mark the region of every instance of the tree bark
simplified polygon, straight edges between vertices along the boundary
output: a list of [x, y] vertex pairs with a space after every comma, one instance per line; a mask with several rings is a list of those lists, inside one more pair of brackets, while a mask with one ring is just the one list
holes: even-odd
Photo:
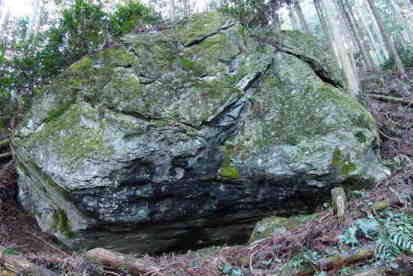
[[169, 13], [169, 17], [172, 22], [174, 22], [176, 18], [176, 7], [175, 0], [170, 0]]
[[338, 6], [349, 29], [352, 34], [353, 40], [357, 46], [360, 51], [363, 61], [367, 70], [372, 71], [376, 71], [376, 69], [372, 61], [372, 57], [371, 56], [362, 43], [362, 39], [359, 33], [359, 30], [357, 30], [345, 5], [343, 1], [344, 0], [337, 0]]
[[[114, 268], [125, 267], [128, 272], [133, 275], [156, 275], [160, 274], [161, 268], [157, 266], [153, 265], [149, 262], [116, 252], [107, 250], [102, 248], [96, 248], [86, 252], [85, 257], [93, 262], [97, 262], [101, 264], [109, 266]], [[200, 276], [191, 268], [182, 263], [177, 263], [184, 269], [186, 273], [185, 275], [194, 276]]]
[[399, 4], [394, 0], [386, 0], [387, 3], [391, 8], [396, 21], [401, 23], [405, 33], [410, 46], [413, 42], [413, 27], [409, 23], [407, 19], [402, 13]]
[[389, 53], [395, 62], [396, 68], [399, 74], [401, 79], [407, 79], [406, 71], [398, 53], [393, 42], [387, 34], [384, 25], [384, 23], [378, 12], [378, 11], [372, 0], [367, 0], [367, 2], [372, 12], [374, 18], [377, 23], [382, 37], [386, 48]]
[[[358, 76], [355, 69], [350, 53], [347, 52], [346, 47], [346, 43], [344, 39], [345, 36], [344, 31], [338, 24], [337, 20], [332, 12], [327, 12], [329, 13], [325, 13], [329, 29], [331, 30], [333, 41], [336, 45], [337, 53], [337, 59], [340, 60], [346, 79], [347, 86], [352, 96], [357, 97], [360, 93], [360, 86]], [[320, 0], [324, 11], [326, 10], [334, 8], [328, 4], [334, 4], [327, 1], [329, 0]]]
[[270, 5], [271, 11], [272, 23], [274, 31], [279, 31], [279, 30], [281, 26], [281, 20], [279, 15], [278, 12], [281, 7], [281, 6], [280, 2], [275, 0], [271, 0]]
[[300, 0], [295, 0], [294, 5], [296, 12], [296, 13], [298, 16], [301, 26], [305, 33], [310, 34], [312, 34], [311, 33], [306, 20], [300, 4], [299, 1]]
[[373, 53], [370, 50], [375, 49], [374, 40], [370, 40], [370, 35], [369, 30], [367, 30], [360, 17], [357, 21], [355, 14], [353, 10], [353, 5], [349, 4], [348, 0], [343, 0], [346, 8], [350, 17], [350, 18], [359, 34], [361, 41], [362, 45], [367, 52], [369, 57], [371, 58], [371, 61], [375, 70], [378, 70], [380, 63], [379, 59], [373, 57]]
[[292, 6], [293, 5], [288, 5], [288, 14], [290, 21], [291, 25], [292, 25], [294, 30], [300, 30], [300, 28], [297, 22], [296, 15], [294, 14], [294, 10]]
[[362, 12], [357, 9], [352, 10], [355, 12], [359, 20], [363, 26], [369, 40], [371, 46], [373, 47], [375, 56], [377, 60], [376, 64], [379, 65], [384, 62], [386, 58], [386, 54], [380, 43], [373, 34], [371, 29], [367, 21], [364, 16], [365, 16]]
[[314, 1], [314, 5], [319, 19], [321, 27], [323, 31], [326, 35], [331, 49], [332, 49], [335, 56], [338, 64], [339, 64], [340, 68], [342, 68], [342, 66], [341, 62], [338, 57], [338, 51], [337, 51], [335, 43], [333, 43], [333, 38], [331, 32], [331, 31], [328, 26], [325, 15], [324, 15], [320, 1], [321, 0], [312, 0]]
[[0, 28], [1, 26], [0, 33], [0, 43], [5, 43], [6, 39], [6, 32], [7, 32], [10, 19], [11, 13], [10, 8], [6, 7], [5, 7], [6, 9], [4, 14], [2, 18], [1, 17]]

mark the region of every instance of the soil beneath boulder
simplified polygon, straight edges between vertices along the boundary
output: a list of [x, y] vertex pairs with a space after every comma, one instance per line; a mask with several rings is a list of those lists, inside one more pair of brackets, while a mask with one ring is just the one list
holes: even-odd
[[37, 224], [35, 218], [23, 210], [16, 201], [17, 191], [17, 183], [16, 185], [17, 175], [12, 160], [3, 160], [0, 164], [0, 246], [14, 249], [20, 253], [25, 254], [63, 254], [62, 250], [55, 243], [53, 238], [42, 232]]

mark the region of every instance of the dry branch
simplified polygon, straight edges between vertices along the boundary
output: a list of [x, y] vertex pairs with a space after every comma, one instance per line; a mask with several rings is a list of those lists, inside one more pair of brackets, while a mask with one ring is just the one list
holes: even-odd
[[372, 268], [374, 269], [369, 269], [365, 271], [359, 272], [353, 275], [356, 276], [380, 276], [385, 275], [385, 270], [382, 268]]
[[0, 140], [0, 148], [1, 148], [9, 144], [10, 141], [9, 138], [5, 138], [7, 139]]
[[399, 104], [408, 105], [410, 106], [413, 105], [413, 101], [412, 100], [389, 96], [379, 95], [371, 94], [367, 96], [369, 97], [378, 100], [386, 102]]
[[7, 153], [0, 154], [0, 160], [2, 158], [6, 158], [12, 156], [12, 152], [5, 152]]
[[57, 276], [56, 273], [32, 263], [22, 256], [13, 254], [8, 254], [7, 248], [0, 246], [0, 264], [4, 266], [6, 269], [16, 273], [20, 273], [23, 275], [50, 276]]
[[99, 263], [110, 267], [119, 269], [120, 268], [124, 268], [130, 273], [134, 275], [150, 274], [152, 273], [154, 274], [159, 271], [159, 267], [156, 267], [148, 264], [139, 259], [116, 252], [107, 250], [102, 248], [96, 248], [86, 252], [85, 257], [91, 261]]
[[369, 249], [359, 249], [353, 252], [347, 252], [344, 254], [326, 258], [322, 259], [314, 265], [310, 267], [305, 267], [303, 271], [298, 271], [291, 275], [295, 276], [312, 276], [317, 270], [322, 271], [326, 271], [334, 269], [340, 269], [347, 266], [363, 261], [370, 259], [374, 256], [374, 251]]

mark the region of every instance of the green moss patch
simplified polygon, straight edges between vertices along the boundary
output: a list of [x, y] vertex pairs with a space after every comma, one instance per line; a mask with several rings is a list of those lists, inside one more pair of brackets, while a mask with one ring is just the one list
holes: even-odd
[[54, 211], [53, 216], [53, 223], [52, 228], [54, 228], [57, 232], [61, 234], [67, 238], [72, 238], [76, 235], [75, 234], [71, 229], [70, 222], [65, 212], [61, 209], [58, 209]]

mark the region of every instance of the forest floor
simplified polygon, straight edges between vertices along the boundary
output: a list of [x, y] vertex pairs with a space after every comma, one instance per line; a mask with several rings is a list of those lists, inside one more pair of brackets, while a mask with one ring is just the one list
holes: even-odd
[[[295, 276], [316, 275], [355, 275], [359, 276], [380, 275], [413, 275], [413, 122], [413, 68], [409, 68], [410, 81], [400, 81], [393, 76], [367, 74], [362, 82], [365, 92], [364, 101], [377, 122], [380, 136], [379, 149], [383, 162], [392, 169], [392, 176], [374, 185], [372, 189], [349, 193], [345, 219], [339, 218], [333, 208], [319, 208], [316, 218], [288, 231], [246, 245], [209, 248], [180, 255], [167, 254], [162, 256], [124, 259], [121, 255], [100, 254], [92, 252], [95, 261], [105, 265], [96, 265], [91, 263], [88, 252], [72, 252], [58, 244], [53, 238], [41, 232], [33, 217], [23, 211], [15, 201], [17, 190], [15, 169], [11, 160], [0, 160], [0, 276], [25, 275], [17, 273], [21, 260], [7, 259], [7, 256], [15, 255], [62, 275], [181, 275], [200, 276], [226, 275], [230, 276], [267, 275], [291, 275]], [[8, 150], [0, 147], [0, 155]], [[100, 255], [103, 259], [98, 261]]]

